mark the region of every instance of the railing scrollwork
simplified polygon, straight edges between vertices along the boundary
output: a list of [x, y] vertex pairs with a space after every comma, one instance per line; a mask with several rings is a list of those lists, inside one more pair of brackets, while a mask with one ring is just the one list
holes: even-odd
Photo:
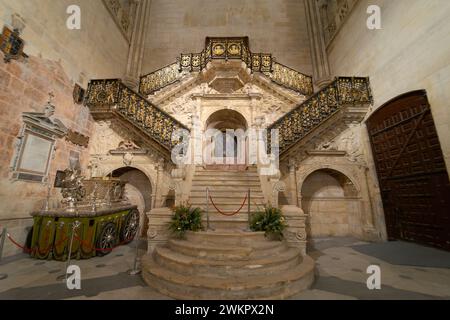
[[152, 104], [138, 93], [124, 85], [119, 79], [111, 79], [109, 80], [91, 80], [89, 84], [85, 100], [85, 104], [92, 109], [97, 106], [104, 107], [109, 106], [113, 112], [118, 114], [135, 125], [169, 151], [173, 148], [172, 134], [175, 130], [182, 129], [188, 130], [185, 126], [169, 115]]
[[280, 155], [294, 145], [324, 121], [328, 119], [345, 106], [352, 105], [364, 105], [373, 103], [369, 79], [361, 77], [338, 77], [330, 84], [321, 90], [278, 120], [268, 128], [268, 145], [270, 148], [271, 137], [270, 133], [272, 129], [278, 129]]
[[248, 37], [206, 38], [205, 48], [202, 52], [198, 53], [181, 54], [176, 62], [149, 74], [141, 77], [140, 88], [140, 92], [145, 95], [151, 94], [181, 79], [184, 72], [199, 72], [206, 68], [207, 65], [210, 61], [218, 59], [229, 60], [242, 60], [252, 72], [258, 72], [265, 75], [274, 82], [291, 90], [293, 90], [307, 96], [313, 95], [313, 88], [312, 77], [299, 72], [276, 62], [271, 53], [252, 53], [250, 50]]

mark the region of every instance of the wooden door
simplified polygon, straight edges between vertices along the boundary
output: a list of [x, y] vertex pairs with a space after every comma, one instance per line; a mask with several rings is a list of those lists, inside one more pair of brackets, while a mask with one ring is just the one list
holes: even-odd
[[377, 110], [367, 122], [374, 158], [381, 190], [388, 236], [390, 240], [399, 239], [450, 250], [450, 184], [442, 152], [425, 90], [405, 94], [392, 100]]

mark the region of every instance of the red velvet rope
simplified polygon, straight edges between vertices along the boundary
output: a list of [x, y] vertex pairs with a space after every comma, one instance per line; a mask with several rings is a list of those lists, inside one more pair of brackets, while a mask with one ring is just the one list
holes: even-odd
[[245, 204], [248, 198], [248, 194], [247, 194], [241, 206], [236, 212], [232, 213], [226, 213], [222, 211], [217, 207], [212, 198], [210, 194], [209, 196], [210, 200], [213, 205], [218, 212], [223, 215], [228, 216], [233, 216], [237, 214], [241, 211]]
[[[32, 253], [39, 249], [35, 248], [31, 249], [21, 245], [11, 237], [11, 236], [8, 232], [7, 237], [7, 238], [15, 245], [27, 253]], [[45, 255], [46, 254], [53, 248], [60, 245], [61, 244], [65, 241], [68, 240], [68, 237], [66, 237], [54, 244], [51, 244], [46, 250], [42, 251], [38, 250], [41, 255]]]
[[[35, 248], [31, 249], [21, 245], [16, 241], [13, 239], [9, 233], [7, 233], [7, 237], [13, 244], [27, 253], [34, 253], [39, 248]], [[91, 250], [99, 251], [103, 252], [107, 251], [111, 251], [116, 248], [127, 243], [134, 238], [134, 236], [127, 239], [122, 242], [121, 242], [112, 248], [106, 248], [102, 249], [96, 248], [93, 246], [91, 246]], [[64, 242], [65, 241], [69, 239], [69, 237], [66, 237], [54, 244], [51, 244], [46, 250], [42, 251], [39, 250], [39, 254], [43, 255], [47, 254], [51, 249], [58, 246]], [[86, 247], [89, 247], [89, 243], [88, 245], [86, 245], [86, 241], [79, 238], [75, 233], [74, 238], [74, 239], [78, 240], [80, 243]]]

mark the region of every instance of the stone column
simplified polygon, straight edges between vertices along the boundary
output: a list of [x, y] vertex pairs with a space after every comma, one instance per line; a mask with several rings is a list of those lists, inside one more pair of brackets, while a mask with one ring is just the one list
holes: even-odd
[[307, 22], [307, 26], [310, 43], [310, 47], [313, 66], [313, 73], [314, 83], [319, 89], [330, 83], [331, 79], [330, 69], [327, 55], [322, 23], [319, 10], [317, 4], [317, 0], [305, 0], [305, 6]]
[[290, 200], [290, 204], [295, 206], [299, 206], [297, 195], [297, 190], [296, 173], [296, 169], [297, 165], [295, 159], [289, 159], [289, 180]]
[[145, 44], [147, 32], [149, 25], [150, 10], [151, 4], [151, 0], [136, 0], [135, 5], [137, 6], [135, 16], [131, 41], [128, 54], [128, 61], [126, 73], [123, 81], [127, 85], [134, 89], [138, 88], [141, 74], [142, 63], [144, 55]]
[[161, 158], [161, 159], [158, 160], [157, 168], [157, 180], [156, 185], [155, 200], [153, 208], [161, 208], [162, 206], [162, 188], [165, 164], [165, 160]]

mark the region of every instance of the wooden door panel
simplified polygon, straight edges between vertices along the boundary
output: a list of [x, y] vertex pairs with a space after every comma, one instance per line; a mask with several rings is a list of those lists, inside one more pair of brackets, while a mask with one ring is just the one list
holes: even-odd
[[450, 184], [440, 144], [425, 91], [417, 91], [402, 96], [391, 101], [377, 110], [367, 122], [375, 163], [379, 180], [385, 213], [388, 235], [390, 239], [401, 239], [433, 246], [450, 250]]

